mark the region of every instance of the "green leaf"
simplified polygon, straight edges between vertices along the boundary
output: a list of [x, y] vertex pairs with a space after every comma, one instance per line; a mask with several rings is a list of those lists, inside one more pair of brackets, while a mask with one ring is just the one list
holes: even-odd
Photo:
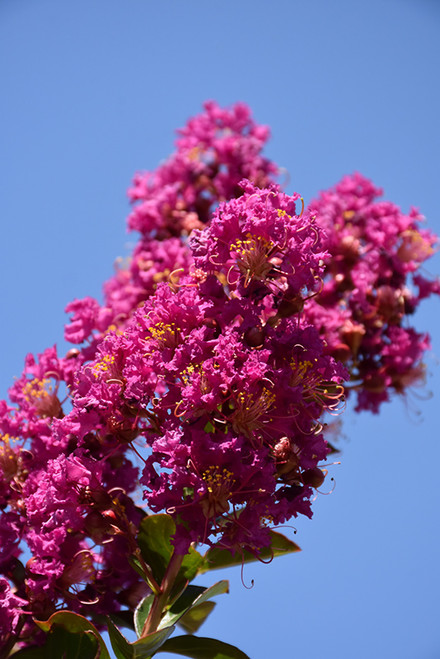
[[152, 633], [143, 638], [139, 639], [133, 643], [130, 643], [113, 623], [108, 618], [108, 628], [110, 640], [117, 659], [148, 659], [156, 652], [175, 630], [175, 626], [170, 626], [164, 629]]
[[[156, 515], [151, 515], [143, 519], [140, 525], [138, 537], [138, 542], [143, 559], [150, 567], [157, 582], [161, 583], [167, 567], [174, 550], [171, 540], [176, 531], [176, 526], [171, 516], [164, 514], [158, 514]], [[191, 546], [184, 558], [176, 582], [176, 589], [179, 590], [185, 581], [191, 581], [196, 576], [203, 561], [203, 556], [193, 548]]]
[[177, 600], [172, 605], [162, 618], [159, 628], [172, 624], [175, 624], [186, 612], [193, 604], [197, 597], [206, 591], [205, 587], [192, 585], [188, 585]]
[[63, 657], [63, 659], [98, 659], [101, 655], [98, 640], [91, 631], [85, 632], [73, 633], [58, 625], [54, 625], [49, 635], [46, 648], [48, 657]]
[[[71, 636], [78, 636], [85, 635], [89, 640], [92, 636], [96, 638], [96, 647], [99, 647], [101, 655], [97, 654], [102, 659], [111, 659], [106, 647], [104, 641], [95, 626], [86, 618], [76, 613], [69, 611], [61, 611], [53, 614], [47, 621], [41, 621], [35, 620], [36, 623], [43, 631], [47, 632], [56, 627], [58, 630], [62, 629]], [[68, 649], [72, 648], [75, 641], [71, 639], [68, 642]], [[57, 632], [56, 638], [61, 638], [59, 630]], [[82, 641], [91, 648], [90, 642]], [[95, 655], [89, 655], [83, 654], [84, 658], [87, 656], [95, 657]], [[70, 658], [70, 654], [65, 656]], [[63, 656], [62, 653], [58, 656]]]
[[134, 614], [134, 620], [135, 630], [138, 637], [140, 637], [146, 620], [150, 611], [152, 604], [154, 600], [154, 595], [150, 594], [142, 599], [136, 608]]
[[192, 610], [192, 606], [197, 606], [218, 595], [229, 592], [229, 584], [227, 580], [222, 580], [207, 589], [199, 586], [189, 585], [180, 597], [170, 608], [163, 617], [159, 628], [169, 625], [177, 623], [188, 611]]
[[219, 548], [215, 546], [208, 550], [203, 558], [203, 563], [199, 568], [199, 573], [203, 573], [212, 570], [234, 566], [259, 560], [270, 560], [275, 557], [295, 552], [301, 551], [298, 545], [283, 535], [270, 530], [271, 540], [269, 547], [263, 548], [258, 556], [245, 550], [242, 554], [237, 553], [233, 555], [227, 550]]
[[170, 639], [164, 643], [158, 651], [161, 652], [169, 652], [182, 655], [196, 659], [250, 659], [247, 655], [234, 646], [215, 639], [185, 635]]
[[178, 622], [178, 625], [183, 628], [183, 630], [189, 634], [193, 634], [197, 632], [215, 607], [217, 603], [210, 601], [208, 601], [192, 607], [182, 616]]
[[134, 652], [129, 641], [125, 637], [113, 623], [109, 618], [108, 621], [108, 632], [112, 647], [117, 659], [132, 659], [134, 656]]
[[135, 650], [135, 654], [134, 655], [135, 659], [145, 659], [158, 651], [163, 644], [175, 630], [175, 626], [172, 626], [159, 630], [145, 637], [134, 642], [132, 645]]
[[140, 524], [138, 536], [138, 542], [141, 552], [143, 558], [150, 567], [156, 580], [160, 583], [164, 576], [165, 572], [173, 551], [170, 539], [175, 531], [175, 525], [171, 517], [165, 514], [159, 514], [144, 518]]
[[11, 659], [46, 659], [49, 657], [61, 657], [64, 659], [98, 659], [103, 656], [97, 639], [93, 632], [89, 631], [85, 632], [69, 632], [64, 627], [54, 624], [50, 630], [46, 638], [45, 646], [27, 648], [20, 651], [11, 656]]

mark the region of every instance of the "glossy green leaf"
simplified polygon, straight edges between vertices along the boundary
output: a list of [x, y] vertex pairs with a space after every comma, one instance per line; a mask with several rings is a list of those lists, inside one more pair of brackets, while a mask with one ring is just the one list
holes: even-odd
[[160, 627], [166, 626], [177, 623], [188, 611], [192, 610], [192, 606], [197, 606], [218, 595], [229, 592], [229, 584], [227, 580], [222, 580], [207, 589], [199, 586], [189, 585], [180, 597], [166, 613], [162, 619]]
[[211, 601], [207, 601], [192, 607], [179, 619], [178, 624], [183, 630], [189, 634], [193, 634], [197, 632], [215, 607], [216, 603]]
[[170, 639], [160, 647], [159, 652], [168, 652], [178, 654], [196, 659], [250, 659], [247, 655], [234, 646], [215, 639], [185, 635]]
[[214, 546], [206, 552], [203, 563], [199, 569], [199, 573], [203, 573], [212, 570], [234, 566], [259, 560], [268, 561], [275, 557], [295, 552], [301, 551], [300, 547], [295, 543], [281, 534], [270, 530], [271, 542], [270, 546], [263, 549], [258, 557], [247, 551], [233, 555], [228, 551]]
[[180, 596], [166, 612], [161, 620], [160, 627], [164, 627], [171, 624], [175, 624], [193, 604], [194, 600], [206, 590], [206, 587], [192, 585], [188, 585], [184, 590]]
[[[151, 515], [143, 519], [140, 525], [138, 537], [138, 542], [143, 559], [150, 567], [157, 582], [160, 583], [164, 576], [167, 567], [174, 550], [171, 540], [176, 530], [175, 524], [171, 516], [164, 514]], [[203, 561], [201, 554], [191, 547], [184, 558], [176, 582], [176, 587], [177, 591], [185, 581], [191, 581], [196, 576]]]
[[[80, 636], [85, 633], [89, 638], [92, 634], [96, 639], [97, 645], [99, 646], [101, 654], [100, 655], [101, 659], [111, 659], [106, 647], [104, 641], [95, 626], [86, 618], [76, 613], [69, 611], [61, 611], [54, 614], [46, 621], [41, 621], [35, 620], [36, 623], [43, 631], [48, 632], [53, 628], [62, 629], [74, 636]], [[59, 632], [56, 633], [59, 637]]]
[[175, 525], [171, 517], [165, 514], [159, 514], [150, 516], [142, 520], [139, 529], [138, 538], [138, 542], [143, 558], [151, 568], [155, 578], [159, 583], [162, 581], [168, 564], [173, 552], [173, 547], [171, 544], [170, 539], [175, 531]]
[[112, 647], [117, 659], [133, 659], [134, 653], [130, 643], [109, 618], [108, 620], [108, 632]]
[[154, 632], [143, 638], [139, 639], [133, 643], [130, 643], [113, 623], [108, 619], [108, 627], [109, 635], [113, 650], [118, 659], [149, 659], [162, 645], [169, 637], [173, 632], [176, 626], [170, 626], [164, 629]]
[[159, 650], [159, 649], [167, 640], [175, 630], [175, 626], [169, 626], [169, 627], [159, 630], [151, 634], [144, 638], [138, 640], [133, 643], [133, 647], [135, 650], [134, 659], [145, 659]]
[[134, 620], [135, 630], [138, 637], [140, 637], [146, 620], [150, 611], [152, 604], [154, 600], [154, 595], [150, 594], [141, 600], [136, 609], [134, 613]]

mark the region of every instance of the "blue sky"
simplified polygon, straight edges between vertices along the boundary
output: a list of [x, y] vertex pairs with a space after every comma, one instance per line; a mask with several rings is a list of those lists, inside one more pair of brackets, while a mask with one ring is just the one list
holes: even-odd
[[[88, 295], [99, 297], [102, 283], [111, 275], [114, 258], [126, 255], [135, 239], [124, 231], [128, 207], [125, 192], [135, 171], [153, 168], [172, 151], [173, 132], [210, 97], [225, 105], [241, 99], [250, 105], [257, 120], [273, 129], [266, 153], [289, 172], [288, 191], [298, 190], [306, 200], [356, 169], [384, 188], [386, 197], [406, 209], [415, 204], [428, 219], [430, 227], [440, 233], [439, 175], [440, 169], [440, 95], [437, 76], [440, 69], [440, 5], [434, 0], [308, 0], [226, 0], [222, 2], [118, 0], [2, 0], [0, 4], [0, 125], [1, 299], [2, 303], [0, 393], [3, 397], [14, 375], [20, 374], [26, 352], [38, 352], [55, 342], [62, 347], [63, 309], [71, 299]], [[303, 549], [301, 554], [245, 568], [245, 582], [255, 579], [253, 590], [243, 588], [239, 570], [229, 572], [232, 594], [223, 597], [202, 632], [236, 644], [254, 659], [294, 657], [436, 659], [440, 656], [440, 635], [438, 627], [439, 560], [438, 472], [440, 465], [438, 422], [440, 367], [439, 301], [426, 302], [417, 317], [417, 328], [431, 331], [433, 351], [428, 360], [429, 377], [425, 389], [389, 404], [380, 416], [344, 414], [342, 465], [332, 469], [337, 484], [333, 494], [316, 499], [314, 520], [298, 520], [296, 540]], [[440, 271], [439, 255], [427, 265], [432, 274]]]

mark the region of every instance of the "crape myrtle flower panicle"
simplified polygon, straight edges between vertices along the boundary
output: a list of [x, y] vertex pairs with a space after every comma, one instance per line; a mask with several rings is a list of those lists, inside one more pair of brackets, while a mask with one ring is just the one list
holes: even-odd
[[[310, 515], [310, 501], [316, 481], [310, 476], [329, 452], [319, 421], [325, 411], [335, 411], [344, 393], [340, 384], [347, 374], [331, 357], [323, 353], [323, 343], [313, 328], [302, 326], [299, 313], [306, 297], [319, 287], [322, 262], [321, 239], [313, 216], [296, 214], [297, 195], [289, 198], [274, 187], [262, 191], [245, 181], [243, 197], [221, 206], [214, 229], [210, 225], [191, 243], [197, 268], [177, 285], [160, 283], [154, 294], [137, 310], [122, 332], [110, 331], [99, 346], [95, 359], [80, 367], [72, 394], [74, 408], [64, 421], [78, 423], [77, 442], [88, 442], [93, 434], [100, 443], [129, 442], [140, 432], [145, 439], [148, 455], [141, 480], [148, 504], [154, 511], [167, 510], [177, 521], [176, 545], [183, 552], [190, 542], [220, 543], [234, 551], [247, 548], [257, 553], [269, 540], [268, 528], [300, 513]], [[245, 272], [243, 265], [250, 234], [265, 245], [255, 269]], [[216, 266], [198, 250], [214, 240]], [[224, 235], [220, 226], [223, 215], [229, 219]], [[239, 283], [228, 276], [232, 265]], [[224, 270], [218, 266], [223, 254]], [[255, 330], [262, 335], [255, 341]], [[291, 306], [286, 314], [286, 299]]]
[[[324, 346], [315, 329], [300, 324], [301, 303], [286, 314], [279, 314], [279, 299], [297, 299], [316, 288], [321, 269], [320, 237], [313, 216], [295, 216], [295, 198], [289, 198], [277, 189], [259, 190], [244, 183], [247, 190], [241, 198], [221, 205], [211, 225], [191, 239], [197, 271], [175, 288], [163, 284], [136, 314], [125, 337], [143, 334], [140, 350], [131, 350], [124, 373], [127, 381], [125, 394], [145, 408], [154, 378], [137, 378], [147, 365], [157, 378], [151, 412], [155, 419], [145, 437], [151, 450], [141, 479], [149, 506], [155, 511], [167, 510], [177, 522], [176, 545], [183, 552], [190, 542], [218, 543], [234, 551], [248, 549], [257, 553], [269, 542], [268, 528], [300, 513], [311, 515], [310, 502], [315, 481], [311, 476], [330, 451], [324, 439], [320, 419], [325, 411], [336, 411], [344, 393], [341, 383], [348, 373], [324, 352]], [[239, 269], [244, 257], [234, 260], [239, 240], [251, 240], [248, 236], [273, 243], [261, 257], [261, 264], [248, 273]], [[249, 339], [249, 324], [246, 317], [252, 306], [252, 324], [259, 323], [261, 337], [255, 346]], [[231, 281], [229, 269], [244, 281]]]
[[[424, 380], [423, 354], [429, 346], [429, 336], [416, 332], [408, 323], [409, 316], [414, 313], [421, 299], [440, 292], [440, 282], [428, 280], [417, 272], [420, 266], [434, 253], [438, 240], [434, 234], [420, 226], [423, 218], [414, 208], [406, 215], [393, 203], [376, 200], [383, 192], [360, 174], [346, 177], [335, 187], [321, 193], [320, 197], [309, 205], [310, 212], [316, 213], [317, 222], [325, 231], [324, 245], [328, 252], [323, 288], [319, 295], [309, 302], [305, 311], [307, 317], [321, 332], [327, 343], [327, 350], [337, 358], [344, 361], [351, 373], [352, 387], [356, 390], [358, 398], [358, 410], [367, 409], [378, 413], [381, 403], [389, 400], [392, 391], [404, 393], [408, 386]], [[402, 357], [398, 358], [393, 351], [397, 337]]]
[[[24, 372], [10, 390], [11, 406], [0, 400], [0, 566], [6, 582], [0, 581], [0, 633], [14, 632], [24, 608], [25, 632], [33, 614], [41, 619], [66, 606], [85, 615], [114, 613], [124, 606], [133, 610], [147, 588], [125, 558], [136, 550], [136, 532], [144, 512], [133, 503], [139, 486], [152, 512], [167, 511], [176, 521], [175, 547], [184, 554], [191, 542], [217, 545], [239, 553], [247, 549], [256, 555], [270, 542], [269, 529], [299, 514], [311, 516], [311, 502], [325, 478], [324, 462], [331, 448], [326, 439], [324, 414], [337, 414], [343, 402], [343, 384], [350, 376], [358, 392], [358, 409], [377, 409], [391, 389], [400, 392], [423, 375], [422, 357], [430, 340], [404, 323], [422, 299], [440, 291], [440, 283], [427, 280], [417, 270], [435, 247], [434, 236], [420, 227], [421, 216], [413, 210], [406, 216], [394, 205], [375, 200], [381, 192], [360, 175], [348, 177], [305, 209], [299, 195], [286, 196], [274, 182], [278, 169], [261, 154], [270, 131], [254, 123], [245, 104], [223, 109], [211, 102], [179, 132], [175, 153], [153, 173], [137, 174], [129, 194], [133, 205], [127, 228], [141, 232], [131, 257], [104, 286], [104, 304], [89, 297], [73, 301], [66, 309], [72, 317], [64, 335], [75, 346], [61, 359], [51, 347], [35, 359], [28, 355]], [[25, 543], [33, 555], [24, 570], [16, 570]]]
[[[318, 420], [325, 410], [334, 409], [343, 394], [339, 382], [347, 375], [330, 357], [323, 354], [322, 342], [312, 328], [289, 330], [290, 320], [283, 320], [284, 330], [270, 336], [267, 341], [271, 349], [253, 349], [245, 344], [239, 328], [231, 329], [211, 342], [211, 358], [205, 345], [205, 361], [183, 367], [173, 387], [170, 371], [167, 378], [168, 390], [155, 404], [161, 430], [159, 437], [149, 436], [152, 453], [147, 460], [141, 481], [145, 487], [145, 498], [153, 511], [165, 510], [174, 516], [177, 524], [176, 545], [183, 552], [190, 542], [218, 543], [235, 551], [245, 548], [257, 552], [269, 542], [268, 526], [282, 523], [297, 513], [310, 514], [310, 500], [312, 493], [306, 476], [326, 457], [329, 450], [322, 434]], [[165, 410], [175, 403], [179, 389], [181, 397], [174, 409], [174, 416], [166, 415]], [[286, 331], [296, 343], [289, 345], [284, 338]]]

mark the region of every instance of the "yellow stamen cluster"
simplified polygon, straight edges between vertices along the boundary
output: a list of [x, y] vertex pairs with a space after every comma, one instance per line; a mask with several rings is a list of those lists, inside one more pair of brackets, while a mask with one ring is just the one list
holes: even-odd
[[173, 323], [164, 323], [161, 321], [148, 328], [151, 337], [159, 343], [160, 347], [176, 347], [180, 340], [180, 333], [182, 330]]
[[235, 482], [232, 472], [225, 468], [220, 470], [217, 466], [209, 466], [202, 475], [203, 480], [206, 482], [208, 492], [214, 496], [225, 496], [227, 491], [227, 497], [232, 493], [232, 488]]
[[54, 393], [54, 388], [51, 380], [46, 378], [42, 379], [35, 378], [27, 382], [24, 386], [22, 391], [27, 401], [33, 403], [37, 401], [46, 400], [51, 397]]
[[200, 146], [195, 146], [189, 151], [188, 151], [187, 155], [190, 160], [200, 160], [203, 153], [203, 151]]
[[57, 417], [61, 411], [61, 405], [57, 395], [57, 386], [54, 386], [50, 378], [45, 378], [41, 379], [35, 378], [30, 380], [24, 385], [22, 390], [26, 400], [36, 408], [39, 415], [43, 417]]
[[231, 496], [235, 482], [232, 472], [224, 468], [221, 469], [214, 465], [207, 468], [202, 475], [203, 480], [206, 482], [208, 495], [207, 498], [201, 501], [201, 506], [204, 513], [207, 518], [219, 516], [229, 511], [230, 507], [229, 497]]
[[[291, 386], [303, 386], [303, 397], [305, 401], [313, 401], [319, 404], [324, 408], [331, 411], [336, 410], [344, 395], [344, 390], [343, 386], [331, 381], [324, 380], [316, 370], [312, 370], [313, 366], [312, 362], [307, 360], [301, 361], [294, 357], [290, 363], [292, 370]], [[315, 362], [319, 361], [315, 358]]]
[[201, 365], [197, 365], [197, 366], [190, 364], [182, 371], [181, 376], [183, 381], [185, 385], [187, 385], [195, 371], [196, 371], [196, 368], [201, 372], [203, 369]]
[[255, 431], [263, 428], [263, 421], [260, 419], [265, 415], [275, 402], [276, 395], [264, 387], [259, 397], [255, 399], [253, 394], [246, 394], [242, 392], [239, 393], [236, 400], [236, 408], [231, 417], [232, 425], [234, 431], [251, 437]]
[[291, 359], [290, 365], [292, 369], [292, 373], [291, 386], [296, 386], [303, 385], [307, 377], [307, 372], [313, 367], [312, 362], [307, 360], [301, 361], [297, 360], [295, 357]]
[[268, 260], [273, 251], [274, 244], [261, 236], [254, 236], [247, 232], [245, 240], [237, 239], [231, 246], [231, 252], [235, 252], [237, 256], [237, 265], [240, 271], [245, 277], [245, 286], [251, 279], [264, 280], [273, 266], [273, 264]]
[[102, 375], [109, 373], [113, 366], [115, 362], [115, 357], [112, 355], [104, 355], [104, 357], [93, 365], [92, 368], [94, 374], [97, 379]]
[[349, 221], [349, 220], [353, 219], [355, 215], [355, 211], [353, 210], [347, 210], [342, 213], [344, 219]]
[[16, 453], [11, 445], [11, 442], [16, 442], [17, 438], [12, 438], [7, 434], [0, 434], [0, 469], [3, 473], [6, 480], [9, 481], [14, 477], [17, 471], [18, 459], [17, 453]]
[[118, 328], [118, 327], [116, 324], [112, 323], [107, 328], [104, 333], [105, 334], [112, 332], [114, 332], [119, 336], [123, 334], [122, 330]]

